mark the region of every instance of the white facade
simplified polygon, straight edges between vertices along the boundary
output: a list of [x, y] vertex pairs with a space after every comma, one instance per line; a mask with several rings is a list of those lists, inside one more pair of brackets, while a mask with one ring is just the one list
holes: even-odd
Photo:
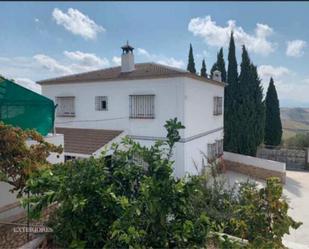
[[[182, 139], [177, 145], [174, 153], [175, 165], [175, 176], [182, 176], [186, 173], [197, 174], [196, 164], [199, 172], [201, 170], [203, 153], [207, 154], [207, 145], [223, 138], [223, 115], [214, 115], [214, 97], [224, 97], [224, 88], [222, 85], [189, 78], [190, 77], [173, 77], [168, 78], [109, 81], [87, 82], [51, 85], [53, 84], [42, 85], [42, 94], [54, 101], [59, 97], [65, 97], [72, 96], [75, 100], [75, 117], [56, 117], [55, 127], [87, 128], [100, 129], [122, 130], [134, 139], [145, 145], [149, 145], [158, 139], [163, 139], [167, 136], [164, 126], [166, 120], [176, 117], [185, 125], [186, 129], [180, 131]], [[154, 109], [155, 117], [152, 119], [132, 119], [129, 117], [130, 111], [129, 99], [131, 95], [154, 95]], [[107, 96], [108, 102], [108, 109], [105, 111], [97, 111], [95, 107], [95, 96]]]

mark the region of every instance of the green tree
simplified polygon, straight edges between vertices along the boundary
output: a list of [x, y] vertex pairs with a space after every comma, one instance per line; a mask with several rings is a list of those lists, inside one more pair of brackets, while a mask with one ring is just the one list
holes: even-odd
[[187, 70], [192, 73], [196, 74], [195, 64], [194, 60], [193, 51], [192, 45], [190, 44], [189, 54], [188, 57], [188, 61]]
[[212, 67], [210, 71], [210, 73], [211, 79], [213, 76], [214, 71], [218, 70], [217, 62], [215, 62]]
[[207, 78], [207, 72], [206, 68], [205, 59], [202, 60], [202, 65], [201, 69], [200, 76], [203, 77]]
[[264, 142], [267, 145], [271, 145], [276, 146], [280, 144], [281, 143], [282, 133], [282, 126], [280, 116], [280, 110], [278, 97], [274, 83], [273, 78], [271, 78], [270, 81], [265, 101], [266, 107], [265, 131]]
[[213, 76], [213, 72], [216, 70], [219, 70], [221, 73], [221, 77], [223, 82], [226, 82], [226, 71], [224, 57], [223, 52], [223, 48], [221, 48], [217, 54], [217, 61], [216, 61], [211, 69], [211, 77]]
[[[9, 183], [13, 188], [9, 191], [13, 192], [17, 191], [17, 196], [20, 197], [24, 194], [26, 182], [30, 174], [40, 169], [50, 166], [50, 164], [47, 159], [51, 152], [60, 153], [62, 152], [62, 146], [56, 146], [45, 141], [43, 137], [37, 132], [33, 130], [23, 130], [10, 125], [6, 125], [0, 122], [0, 180]], [[34, 141], [31, 146], [26, 143], [30, 140]]]
[[255, 107], [254, 110], [255, 120], [253, 124], [254, 133], [255, 141], [256, 146], [258, 146], [262, 143], [263, 143], [264, 138], [265, 116], [265, 104], [263, 100], [263, 88], [261, 82], [261, 81], [258, 75], [257, 68], [255, 65], [251, 64], [251, 68], [252, 80], [250, 85], [250, 91], [252, 94], [251, 100], [252, 100]]
[[235, 109], [236, 113], [235, 117], [236, 117], [238, 123], [236, 131], [234, 135], [236, 140], [236, 152], [242, 154], [248, 155], [255, 156], [256, 152], [256, 145], [254, 128], [256, 119], [255, 112], [255, 105], [252, 99], [254, 92], [252, 88], [253, 82], [252, 69], [252, 65], [247, 51], [244, 45], [243, 47], [241, 67], [241, 71], [239, 77], [239, 87], [238, 96]]
[[228, 64], [227, 81], [228, 85], [225, 88], [224, 111], [224, 149], [227, 151], [236, 151], [236, 143], [232, 140], [235, 140], [234, 133], [236, 129], [238, 124], [238, 119], [237, 121], [236, 114], [237, 110], [235, 108], [238, 95], [238, 74], [235, 43], [234, 40], [233, 33], [232, 31], [230, 39], [228, 57]]

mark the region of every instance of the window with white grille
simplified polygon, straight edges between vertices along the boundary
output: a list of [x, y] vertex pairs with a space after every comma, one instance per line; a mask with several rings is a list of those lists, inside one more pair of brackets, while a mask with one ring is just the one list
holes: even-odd
[[216, 96], [215, 98], [214, 96], [214, 109], [213, 114], [216, 115], [222, 115], [223, 109], [223, 98], [221, 97]]
[[108, 101], [107, 96], [96, 96], [95, 99], [95, 110], [98, 111], [107, 111], [108, 109]]
[[219, 139], [221, 140], [216, 140], [216, 156], [218, 157], [222, 155], [223, 153], [223, 139]]
[[207, 158], [209, 162], [210, 161], [211, 161], [215, 159], [216, 157], [216, 143], [210, 143], [212, 144], [208, 144]]
[[208, 149], [207, 154], [208, 160], [211, 160], [209, 161], [216, 159], [216, 158], [221, 156], [223, 153], [223, 139], [219, 139], [221, 140], [216, 140], [216, 142], [214, 143], [208, 144]]
[[130, 95], [130, 118], [139, 119], [151, 119], [155, 118], [155, 110], [154, 103], [155, 95]]
[[74, 117], [75, 115], [75, 97], [73, 96], [69, 96], [65, 97], [56, 97], [56, 105], [57, 103], [56, 113], [58, 117]]

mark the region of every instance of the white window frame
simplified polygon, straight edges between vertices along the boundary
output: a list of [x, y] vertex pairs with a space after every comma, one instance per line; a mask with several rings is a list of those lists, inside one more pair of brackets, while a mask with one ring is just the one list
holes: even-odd
[[214, 99], [214, 106], [213, 115], [222, 115], [223, 113], [223, 97], [217, 96], [215, 96]]
[[[98, 111], [108, 111], [108, 97], [106, 96], [95, 96], [95, 110]], [[105, 101], [106, 103], [106, 108], [103, 108], [102, 106], [102, 102]]]
[[[59, 117], [75, 117], [75, 96], [57, 96], [56, 99], [57, 108], [56, 109], [56, 116]], [[66, 99], [68, 100], [69, 98], [72, 102], [71, 104], [72, 106], [70, 107], [65, 107], [64, 108], [63, 103], [60, 103], [62, 98], [62, 100]], [[66, 110], [63, 110], [64, 109]]]
[[223, 139], [218, 139], [220, 140], [216, 140], [216, 156], [219, 157], [222, 155], [223, 155]]
[[214, 143], [209, 143], [207, 146], [207, 155], [208, 161], [211, 161], [223, 155], [223, 139], [218, 139], [217, 141], [216, 139]]
[[130, 95], [129, 98], [129, 115], [130, 119], [154, 119], [155, 117], [155, 95], [151, 94], [140, 94], [138, 95]]
[[208, 146], [207, 157], [208, 161], [211, 161], [216, 158], [216, 143], [209, 143]]

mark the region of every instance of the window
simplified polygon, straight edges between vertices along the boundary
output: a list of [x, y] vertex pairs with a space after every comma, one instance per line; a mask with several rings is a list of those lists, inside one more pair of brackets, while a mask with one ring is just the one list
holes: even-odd
[[108, 103], [107, 96], [96, 96], [95, 99], [95, 110], [98, 111], [107, 111], [108, 109]]
[[130, 118], [137, 119], [151, 119], [155, 118], [154, 107], [154, 99], [155, 95], [130, 95]]
[[221, 140], [216, 140], [216, 156], [218, 157], [222, 155], [223, 153], [223, 139], [219, 139]]
[[56, 109], [56, 113], [58, 117], [74, 117], [75, 115], [75, 97], [71, 96], [67, 96], [69, 97], [56, 97], [57, 108]]
[[208, 144], [208, 149], [207, 153], [208, 161], [211, 161], [219, 157], [223, 154], [223, 139], [219, 139], [221, 140], [216, 140], [216, 142], [214, 143]]
[[65, 155], [64, 158], [65, 163], [66, 162], [70, 160], [76, 160], [76, 157], [74, 156]]
[[216, 97], [218, 96], [214, 97], [214, 110], [213, 114], [216, 115], [222, 115], [223, 108], [222, 101], [223, 103], [223, 98], [221, 97]]
[[210, 143], [212, 144], [208, 144], [207, 158], [210, 162], [216, 158], [216, 143]]

